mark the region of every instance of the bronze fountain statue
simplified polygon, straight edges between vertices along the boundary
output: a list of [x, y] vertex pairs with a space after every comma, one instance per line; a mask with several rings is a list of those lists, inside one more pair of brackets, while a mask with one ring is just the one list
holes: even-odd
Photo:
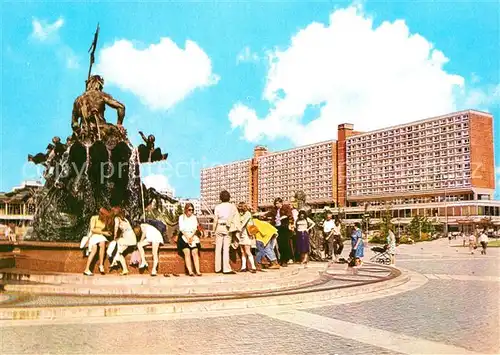
[[[140, 163], [159, 161], [167, 159], [168, 154], [162, 154], [160, 149], [154, 147], [154, 136], [150, 135], [147, 139], [140, 133], [147, 144], [138, 149], [132, 146], [123, 125], [125, 114], [125, 105], [104, 91], [104, 79], [99, 75], [91, 75], [99, 31], [98, 26], [90, 51], [90, 62], [89, 73], [84, 93], [76, 98], [73, 105], [71, 124], [73, 135], [67, 139], [66, 144], [61, 143], [59, 137], [55, 137], [46, 152], [28, 156], [28, 160], [36, 164], [43, 164], [46, 169], [44, 173], [45, 184], [37, 198], [36, 209], [33, 226], [33, 239], [58, 241], [79, 240], [87, 233], [90, 218], [102, 207], [109, 208], [119, 206], [126, 210], [131, 221], [145, 217], [145, 207], [155, 201], [157, 205], [163, 200], [176, 202], [152, 188], [147, 189], [140, 180]], [[115, 109], [117, 113], [117, 123], [113, 124], [106, 121], [105, 116], [106, 106]]]

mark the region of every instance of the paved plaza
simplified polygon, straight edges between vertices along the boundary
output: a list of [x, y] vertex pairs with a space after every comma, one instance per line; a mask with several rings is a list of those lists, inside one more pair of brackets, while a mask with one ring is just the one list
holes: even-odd
[[79, 353], [104, 353], [127, 354], [144, 353], [227, 354], [481, 354], [496, 354], [500, 352], [499, 302], [500, 280], [499, 269], [500, 253], [498, 248], [490, 248], [487, 255], [470, 255], [467, 248], [448, 246], [448, 239], [439, 241], [399, 246], [396, 265], [409, 275], [409, 281], [391, 286], [329, 299], [322, 299], [283, 305], [269, 303], [259, 306], [177, 313], [107, 317], [63, 317], [54, 319], [24, 320], [1, 320], [1, 354]]

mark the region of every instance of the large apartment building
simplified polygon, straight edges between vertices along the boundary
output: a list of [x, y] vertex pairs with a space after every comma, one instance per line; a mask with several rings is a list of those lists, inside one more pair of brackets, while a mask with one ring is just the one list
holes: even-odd
[[336, 141], [329, 141], [296, 148], [280, 152], [264, 154], [258, 158], [258, 191], [257, 206], [262, 207], [272, 206], [274, 200], [278, 195], [289, 201], [297, 191], [304, 191], [310, 203], [317, 204], [329, 204], [337, 200], [336, 192], [337, 188], [336, 175]]
[[465, 111], [458, 113], [437, 117], [376, 131], [351, 136], [346, 140], [347, 198], [348, 204], [355, 205], [361, 202], [376, 203], [382, 201], [396, 202], [405, 197], [416, 199], [420, 201], [431, 202], [447, 190], [447, 195], [457, 196], [460, 200], [488, 199], [493, 195], [495, 187], [494, 174], [492, 115], [475, 111]]
[[252, 159], [239, 161], [229, 164], [212, 167], [201, 170], [201, 200], [204, 207], [212, 209], [220, 202], [219, 195], [222, 190], [227, 190], [231, 195], [232, 200], [236, 202], [245, 202], [250, 204], [252, 200], [251, 196], [252, 188], [251, 164]]
[[218, 203], [218, 195], [222, 189], [226, 189], [233, 195], [233, 201], [246, 201], [254, 208], [268, 208], [277, 196], [289, 201], [298, 190], [306, 192], [308, 203], [317, 208], [328, 207], [345, 212], [353, 220], [359, 220], [368, 208], [373, 213], [374, 221], [381, 217], [381, 211], [389, 206], [397, 220], [406, 223], [416, 215], [425, 215], [457, 224], [466, 223], [486, 217], [495, 217], [500, 224], [500, 202], [492, 201], [495, 188], [493, 131], [493, 118], [491, 114], [473, 110], [467, 110], [368, 132], [355, 131], [353, 125], [345, 123], [338, 126], [338, 139], [278, 152], [269, 152], [266, 147], [259, 146], [254, 149], [254, 155], [251, 159], [202, 170], [201, 177], [201, 197], [204, 203], [212, 208]]

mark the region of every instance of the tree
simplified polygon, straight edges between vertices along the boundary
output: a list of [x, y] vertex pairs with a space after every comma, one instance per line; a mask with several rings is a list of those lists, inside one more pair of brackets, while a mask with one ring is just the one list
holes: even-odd
[[311, 218], [315, 223], [316, 225], [320, 225], [326, 218], [326, 216], [329, 211], [322, 211], [324, 212], [320, 212], [314, 213], [311, 217]]
[[393, 229], [392, 218], [392, 212], [390, 206], [391, 205], [386, 205], [386, 209], [382, 212], [381, 217], [381, 221], [379, 225], [380, 232], [382, 238], [386, 238], [390, 229]]
[[408, 229], [414, 240], [420, 240], [422, 232], [423, 233], [429, 234], [431, 235], [435, 232], [435, 228], [431, 221], [429, 220], [427, 216], [423, 216], [416, 215], [418, 216], [413, 217], [408, 227]]
[[176, 205], [175, 214], [175, 221], [177, 222], [179, 218], [184, 212], [182, 206], [179, 204]]
[[364, 207], [364, 211], [362, 215], [361, 228], [364, 234], [368, 232], [369, 230], [370, 221], [371, 215], [369, 211], [368, 212], [369, 204], [370, 203], [366, 203]]
[[341, 207], [337, 207], [337, 213], [336, 215], [341, 225], [341, 236], [344, 241], [346, 239], [351, 236], [349, 235], [348, 234], [349, 231], [348, 231], [347, 227], [343, 221], [346, 219], [346, 215], [345, 210]]

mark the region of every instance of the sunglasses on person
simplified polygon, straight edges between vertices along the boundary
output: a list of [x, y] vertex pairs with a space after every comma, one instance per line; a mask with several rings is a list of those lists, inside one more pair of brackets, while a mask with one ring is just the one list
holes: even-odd
[[186, 211], [190, 211], [193, 212], [195, 210], [191, 208], [190, 208]]

